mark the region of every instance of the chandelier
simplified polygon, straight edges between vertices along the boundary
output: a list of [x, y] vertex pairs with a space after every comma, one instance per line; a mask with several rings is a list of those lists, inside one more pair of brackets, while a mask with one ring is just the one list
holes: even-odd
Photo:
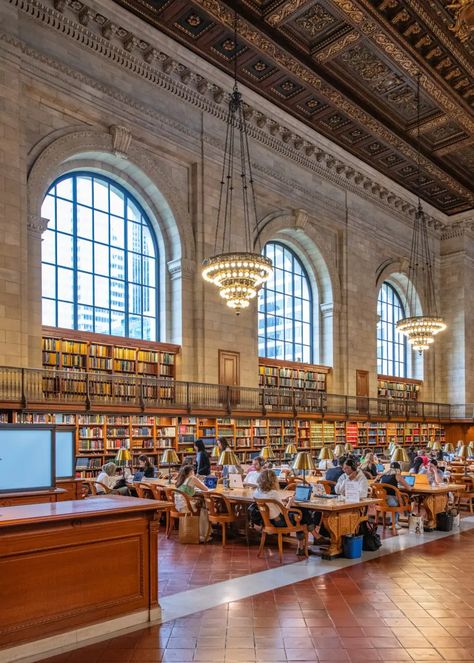
[[[398, 320], [396, 327], [397, 331], [407, 336], [407, 340], [414, 349], [421, 352], [428, 349], [433, 344], [435, 335], [446, 329], [447, 325], [437, 311], [436, 296], [433, 278], [433, 271], [426, 219], [420, 197], [420, 155], [417, 151], [417, 175], [418, 204], [414, 219], [414, 224], [410, 255], [408, 278], [408, 290], [407, 297], [409, 310], [415, 313], [417, 293], [425, 293], [425, 315], [416, 315]], [[419, 145], [420, 121], [420, 72], [417, 76], [417, 137]]]
[[[203, 261], [202, 275], [205, 280], [214, 284], [227, 305], [239, 315], [241, 310], [247, 308], [262, 286], [270, 277], [273, 271], [271, 260], [254, 251], [253, 231], [258, 235], [258, 224], [256, 212], [256, 203], [250, 158], [247, 127], [241, 94], [237, 82], [237, 57], [238, 53], [237, 34], [237, 15], [235, 11], [234, 18], [234, 86], [230, 96], [226, 124], [226, 135], [214, 245], [214, 254]], [[243, 219], [245, 251], [237, 251], [231, 249], [232, 224], [235, 219], [237, 207]], [[240, 189], [240, 196], [235, 192]]]

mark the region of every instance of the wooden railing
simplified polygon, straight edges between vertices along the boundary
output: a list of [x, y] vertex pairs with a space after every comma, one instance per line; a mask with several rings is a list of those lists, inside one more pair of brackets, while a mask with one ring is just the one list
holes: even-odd
[[108, 411], [115, 408], [137, 410], [177, 412], [251, 413], [260, 416], [283, 413], [293, 416], [304, 414], [327, 416], [357, 417], [410, 420], [419, 418], [430, 420], [474, 420], [474, 404], [455, 405], [384, 398], [373, 398], [321, 393], [302, 389], [231, 387], [222, 385], [177, 381], [169, 379], [108, 374], [69, 370], [27, 369], [0, 367], [0, 403], [2, 408], [41, 409], [101, 410]]

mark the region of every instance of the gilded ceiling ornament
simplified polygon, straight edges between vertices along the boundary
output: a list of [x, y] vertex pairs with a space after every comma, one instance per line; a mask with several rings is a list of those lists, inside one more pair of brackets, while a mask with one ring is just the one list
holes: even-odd
[[303, 14], [295, 19], [295, 24], [299, 27], [312, 38], [316, 37], [319, 33], [329, 26], [336, 23], [336, 18], [327, 11], [321, 6], [321, 5], [316, 4]]
[[282, 6], [266, 17], [267, 22], [274, 27], [282, 23], [285, 19], [296, 11], [308, 1], [306, 0], [290, 0], [292, 1], [285, 2]]
[[318, 62], [324, 62], [334, 58], [337, 54], [348, 46], [358, 41], [361, 37], [360, 33], [352, 29], [351, 31], [326, 47], [317, 52], [314, 56]]
[[446, 7], [449, 9], [453, 9], [455, 12], [455, 24], [449, 27], [449, 28], [461, 42], [467, 41], [474, 30], [474, 0], [457, 0]]

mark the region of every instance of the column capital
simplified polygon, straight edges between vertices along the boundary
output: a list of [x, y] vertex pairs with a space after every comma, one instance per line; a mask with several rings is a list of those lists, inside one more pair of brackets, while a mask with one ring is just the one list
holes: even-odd
[[33, 214], [29, 214], [28, 217], [27, 224], [28, 232], [33, 235], [41, 236], [46, 230], [50, 219]]
[[175, 280], [181, 278], [191, 278], [194, 276], [196, 269], [196, 265], [195, 261], [185, 258], [178, 258], [168, 262], [167, 265], [171, 280]]

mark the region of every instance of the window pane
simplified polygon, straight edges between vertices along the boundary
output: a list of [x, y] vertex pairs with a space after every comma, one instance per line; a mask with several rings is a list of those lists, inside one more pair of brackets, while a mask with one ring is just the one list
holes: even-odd
[[399, 377], [406, 377], [407, 373], [406, 356], [407, 342], [405, 337], [398, 334], [396, 327], [397, 322], [404, 317], [404, 309], [400, 298], [397, 292], [388, 282], [382, 284], [379, 292], [377, 306], [377, 311], [379, 318], [377, 325], [377, 369], [379, 373]]
[[103, 333], [156, 340], [157, 264], [155, 246], [149, 223], [142, 209], [120, 186], [99, 175], [78, 175], [72, 174], [51, 186], [43, 202], [42, 213], [51, 220], [42, 243], [43, 320], [45, 324], [59, 325]]

